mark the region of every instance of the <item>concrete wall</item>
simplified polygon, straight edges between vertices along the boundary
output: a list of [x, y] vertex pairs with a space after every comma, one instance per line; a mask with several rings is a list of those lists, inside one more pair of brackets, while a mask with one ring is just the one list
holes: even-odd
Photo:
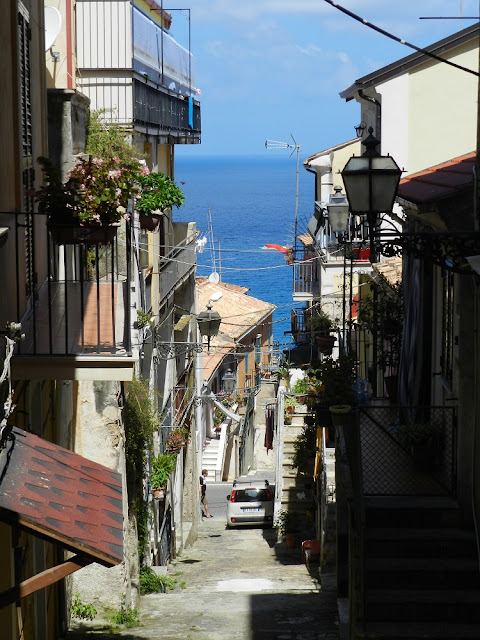
[[124, 491], [123, 499], [124, 507], [124, 562], [114, 568], [106, 568], [94, 563], [72, 575], [72, 593], [79, 593], [82, 601], [93, 604], [99, 610], [106, 607], [119, 609], [123, 602], [136, 604], [138, 593], [138, 555], [136, 533], [134, 525], [128, 518], [124, 444], [124, 434], [118, 400], [119, 382], [100, 382], [78, 382], [78, 394], [75, 419], [75, 452], [89, 459], [113, 469], [122, 474]]

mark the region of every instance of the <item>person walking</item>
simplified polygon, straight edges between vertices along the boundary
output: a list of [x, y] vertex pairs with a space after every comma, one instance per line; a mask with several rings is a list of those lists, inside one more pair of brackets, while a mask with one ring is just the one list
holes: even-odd
[[209, 508], [208, 501], [206, 497], [206, 479], [208, 475], [208, 470], [203, 469], [200, 478], [200, 492], [201, 502], [203, 506], [202, 515], [204, 517], [212, 518], [214, 516], [210, 514]]

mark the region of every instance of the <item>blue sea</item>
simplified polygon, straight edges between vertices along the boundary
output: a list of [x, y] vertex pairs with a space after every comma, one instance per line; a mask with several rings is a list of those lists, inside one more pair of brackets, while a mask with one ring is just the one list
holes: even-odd
[[[289, 334], [291, 309], [296, 306], [292, 300], [293, 267], [286, 264], [283, 254], [275, 250], [262, 250], [265, 244], [294, 245], [296, 176], [296, 155], [279, 158], [279, 151], [266, 151], [263, 157], [194, 157], [196, 149], [192, 149], [192, 156], [175, 156], [175, 180], [185, 193], [185, 205], [173, 212], [176, 221], [196, 221], [198, 231], [209, 232], [208, 210], [210, 209], [213, 233], [208, 233], [205, 251], [198, 255], [198, 276], [208, 276], [215, 270], [221, 275], [221, 281], [248, 287], [250, 295], [275, 305], [273, 334], [281, 349], [291, 344], [291, 338]], [[314, 195], [314, 177], [303, 168], [300, 160], [299, 179], [298, 234], [306, 231], [308, 222], [313, 213]]]

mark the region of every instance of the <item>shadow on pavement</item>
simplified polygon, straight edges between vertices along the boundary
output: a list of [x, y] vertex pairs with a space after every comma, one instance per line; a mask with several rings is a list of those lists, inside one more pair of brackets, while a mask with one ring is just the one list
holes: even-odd
[[96, 640], [110, 640], [121, 637], [124, 640], [144, 640], [144, 637], [137, 636], [134, 629], [126, 633], [118, 628], [113, 628], [110, 626], [100, 624], [96, 626], [94, 624], [90, 626], [81, 624], [77, 624], [75, 628], [68, 631], [64, 637], [63, 635], [64, 640], [88, 640], [92, 638]]

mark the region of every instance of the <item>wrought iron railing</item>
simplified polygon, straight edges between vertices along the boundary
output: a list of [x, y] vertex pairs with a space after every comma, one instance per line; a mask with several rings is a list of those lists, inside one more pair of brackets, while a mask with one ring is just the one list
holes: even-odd
[[[147, 128], [154, 128], [174, 134], [183, 135], [199, 142], [201, 131], [201, 112], [200, 105], [196, 100], [189, 106], [189, 100], [185, 97], [164, 92], [135, 79], [134, 84], [134, 123]], [[193, 108], [193, 114], [189, 115], [189, 109]]]
[[[74, 239], [72, 244], [63, 244], [64, 240], [54, 240], [53, 230], [47, 231], [46, 216], [42, 214], [9, 213], [0, 216], [0, 226], [10, 226], [9, 243], [14, 245], [13, 262], [8, 285], [15, 299], [8, 302], [17, 315], [10, 320], [20, 321], [25, 338], [18, 346], [18, 355], [50, 355], [61, 356], [84, 355], [131, 355], [130, 281], [131, 277], [131, 222], [125, 221], [112, 241], [103, 236], [94, 240], [88, 231], [84, 237]], [[33, 288], [26, 289], [26, 276], [29, 272], [34, 274]], [[26, 253], [25, 248], [27, 238], [36, 251]], [[15, 282], [13, 287], [10, 278]]]

